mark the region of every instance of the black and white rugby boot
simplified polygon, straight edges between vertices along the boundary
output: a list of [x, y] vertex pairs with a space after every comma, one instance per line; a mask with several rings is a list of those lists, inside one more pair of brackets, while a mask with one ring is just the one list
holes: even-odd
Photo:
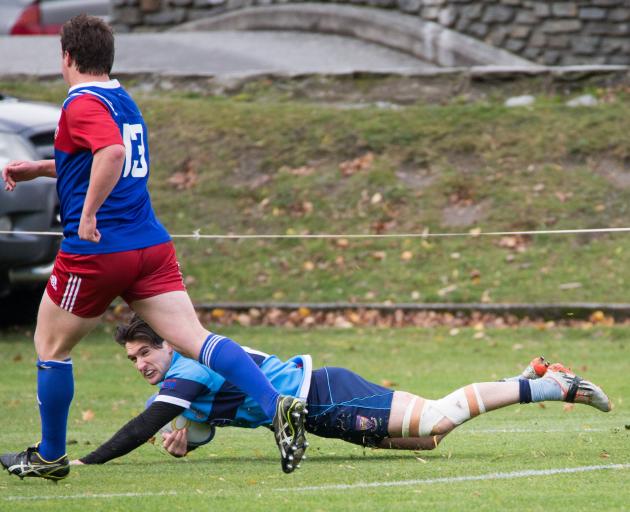
[[303, 400], [290, 396], [280, 396], [277, 401], [275, 413], [272, 424], [276, 443], [280, 452], [282, 470], [286, 473], [290, 473], [299, 467], [301, 460], [305, 458], [304, 453], [308, 446], [305, 435], [305, 429], [304, 425], [307, 412], [306, 405]]
[[65, 478], [69, 475], [70, 467], [68, 456], [64, 455], [53, 461], [48, 461], [42, 458], [37, 450], [37, 446], [32, 446], [21, 452], [4, 454], [0, 456], [0, 463], [9, 473], [18, 476], [21, 480], [25, 477], [37, 477], [57, 481]]

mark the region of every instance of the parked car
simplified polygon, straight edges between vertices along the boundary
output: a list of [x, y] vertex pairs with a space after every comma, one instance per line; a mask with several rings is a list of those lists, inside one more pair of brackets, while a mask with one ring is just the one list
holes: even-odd
[[[0, 170], [10, 161], [19, 159], [34, 160], [53, 157], [54, 134], [59, 116], [59, 108], [52, 105], [17, 100], [0, 96]], [[60, 242], [60, 236], [46, 236], [0, 233], [0, 296], [4, 296], [17, 289], [39, 286], [48, 280]], [[58, 201], [55, 179], [42, 177], [32, 181], [19, 183], [12, 193], [0, 186], [0, 232], [13, 231], [61, 232]]]
[[97, 16], [109, 21], [111, 16], [111, 9], [110, 0], [0, 0], [0, 35], [4, 34], [17, 35], [58, 34], [63, 23], [75, 15], [84, 13]]

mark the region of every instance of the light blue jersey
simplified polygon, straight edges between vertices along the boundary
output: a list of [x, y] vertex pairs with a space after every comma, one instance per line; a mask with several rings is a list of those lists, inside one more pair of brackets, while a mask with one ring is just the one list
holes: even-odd
[[[237, 426], [251, 428], [271, 424], [272, 418], [267, 417], [258, 404], [217, 373], [196, 361], [174, 352], [171, 364], [162, 381], [158, 384], [160, 390], [155, 400], [174, 404], [187, 408], [182, 415], [193, 421], [204, 422], [218, 426]], [[263, 353], [244, 347], [246, 351], [281, 395], [289, 395], [305, 399], [308, 395], [312, 371], [312, 361], [310, 355], [295, 356], [284, 363], [276, 356]]]

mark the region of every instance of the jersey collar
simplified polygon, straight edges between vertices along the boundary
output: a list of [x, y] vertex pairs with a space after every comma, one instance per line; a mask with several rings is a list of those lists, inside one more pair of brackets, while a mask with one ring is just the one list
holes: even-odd
[[78, 84], [70, 88], [68, 92], [70, 93], [75, 90], [86, 87], [97, 87], [107, 89], [112, 89], [119, 88], [120, 84], [117, 79], [113, 79], [105, 82], [98, 81], [90, 82], [86, 82]]
[[164, 376], [160, 382], [156, 383], [156, 385], [160, 385], [168, 376], [175, 363], [178, 359], [182, 358], [183, 356], [174, 350], [173, 353], [170, 365]]

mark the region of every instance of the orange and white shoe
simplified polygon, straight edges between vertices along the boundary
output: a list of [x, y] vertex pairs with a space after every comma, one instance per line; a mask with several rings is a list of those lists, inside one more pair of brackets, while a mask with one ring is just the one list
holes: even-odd
[[575, 374], [569, 369], [558, 362], [547, 367], [544, 378], [554, 380], [561, 388], [563, 397], [563, 401], [571, 403], [578, 403], [592, 406], [604, 412], [609, 412], [612, 408], [610, 400], [606, 394], [601, 388], [589, 381], [583, 379]]

